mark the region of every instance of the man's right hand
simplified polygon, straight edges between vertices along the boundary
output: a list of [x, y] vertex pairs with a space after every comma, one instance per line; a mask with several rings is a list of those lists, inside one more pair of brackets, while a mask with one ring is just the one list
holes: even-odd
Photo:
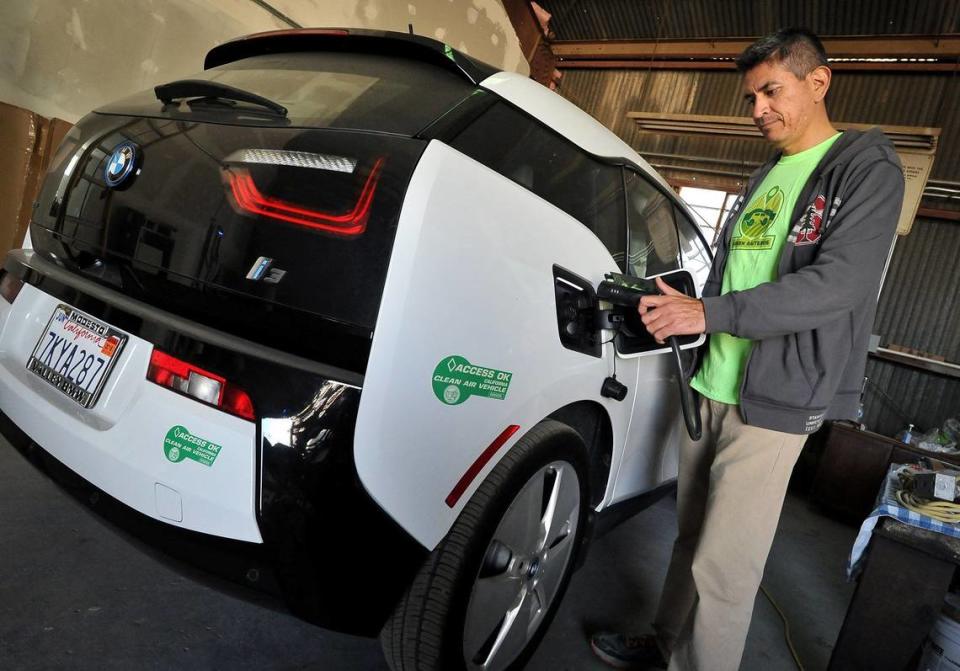
[[663, 295], [656, 296], [652, 295], [641, 297], [638, 309], [645, 326], [658, 343], [663, 343], [668, 337], [676, 335], [699, 335], [705, 331], [705, 316], [703, 304], [699, 299], [691, 298], [671, 287], [658, 276], [656, 283]]

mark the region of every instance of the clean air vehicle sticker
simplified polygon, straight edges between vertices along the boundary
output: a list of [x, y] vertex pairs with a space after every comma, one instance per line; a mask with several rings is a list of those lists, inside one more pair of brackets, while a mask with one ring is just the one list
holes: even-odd
[[178, 463], [188, 458], [208, 467], [212, 466], [222, 447], [200, 437], [192, 434], [184, 426], [178, 425], [171, 428], [167, 433], [164, 440], [164, 451], [168, 460], [174, 463]]
[[466, 358], [456, 355], [446, 357], [439, 362], [433, 373], [432, 384], [434, 393], [441, 402], [450, 405], [457, 405], [464, 402], [472, 395], [482, 396], [493, 399], [502, 400], [506, 397], [512, 377], [512, 373], [471, 364]]

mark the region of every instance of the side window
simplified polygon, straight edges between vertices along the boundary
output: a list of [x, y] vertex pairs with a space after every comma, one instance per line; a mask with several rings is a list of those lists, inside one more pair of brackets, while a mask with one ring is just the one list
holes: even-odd
[[575, 145], [530, 117], [503, 102], [498, 102], [452, 140], [451, 146], [503, 175], [566, 212], [588, 227], [608, 249], [620, 269], [624, 269], [626, 232], [623, 209], [623, 188], [620, 168], [598, 161]]
[[677, 208], [677, 218], [681, 253], [683, 262], [683, 267], [690, 271], [697, 283], [698, 287], [702, 287], [708, 276], [712, 261], [707, 244], [699, 232], [696, 225], [681, 209]]
[[680, 268], [679, 244], [673, 202], [646, 179], [632, 171], [626, 170], [626, 182], [628, 245], [627, 272], [638, 277], [647, 277]]

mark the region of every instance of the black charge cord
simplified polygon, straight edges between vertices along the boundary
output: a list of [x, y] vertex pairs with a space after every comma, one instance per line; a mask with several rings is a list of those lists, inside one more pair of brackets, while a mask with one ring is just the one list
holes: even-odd
[[671, 336], [666, 339], [672, 350], [678, 375], [678, 383], [682, 410], [688, 434], [694, 441], [700, 440], [702, 433], [702, 420], [700, 412], [698, 394], [689, 384], [693, 371], [693, 365], [690, 371], [684, 370], [680, 352], [680, 345], [676, 336]]
[[[597, 289], [597, 297], [621, 308], [636, 310], [640, 299], [646, 295], [661, 295], [654, 281], [626, 276], [618, 273], [607, 273]], [[677, 372], [681, 406], [688, 435], [695, 441], [702, 437], [702, 421], [696, 392], [689, 383], [694, 370], [684, 371], [679, 341], [676, 336], [670, 336], [666, 339], [672, 351], [674, 363]], [[617, 323], [622, 326], [622, 316], [618, 319], [611, 319], [611, 323]], [[605, 392], [610, 384], [609, 378], [604, 385]], [[620, 333], [618, 325], [614, 339]], [[614, 373], [613, 384], [621, 386], [616, 381]], [[622, 400], [625, 395], [625, 391], [618, 400]], [[615, 397], [615, 394], [603, 394]]]

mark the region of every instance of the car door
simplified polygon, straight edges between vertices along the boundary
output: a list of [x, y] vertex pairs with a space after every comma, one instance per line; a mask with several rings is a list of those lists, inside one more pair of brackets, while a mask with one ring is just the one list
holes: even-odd
[[[656, 342], [646, 331], [638, 315], [629, 315], [616, 342], [619, 360], [636, 362], [636, 391], [633, 410], [618, 468], [612, 503], [648, 490], [676, 475], [678, 445], [684, 429], [680, 417], [677, 373], [670, 348]], [[686, 226], [686, 215], [680, 212], [667, 192], [642, 173], [628, 168], [625, 172], [625, 189], [627, 205], [628, 250], [626, 262], [626, 274], [638, 277], [653, 277], [684, 269], [687, 257], [699, 290], [709, 266], [709, 254], [691, 239], [688, 230], [682, 237], [678, 231], [678, 215]], [[685, 364], [689, 366], [695, 349], [704, 339], [691, 337], [682, 342]], [[703, 253], [707, 260], [704, 267]]]

